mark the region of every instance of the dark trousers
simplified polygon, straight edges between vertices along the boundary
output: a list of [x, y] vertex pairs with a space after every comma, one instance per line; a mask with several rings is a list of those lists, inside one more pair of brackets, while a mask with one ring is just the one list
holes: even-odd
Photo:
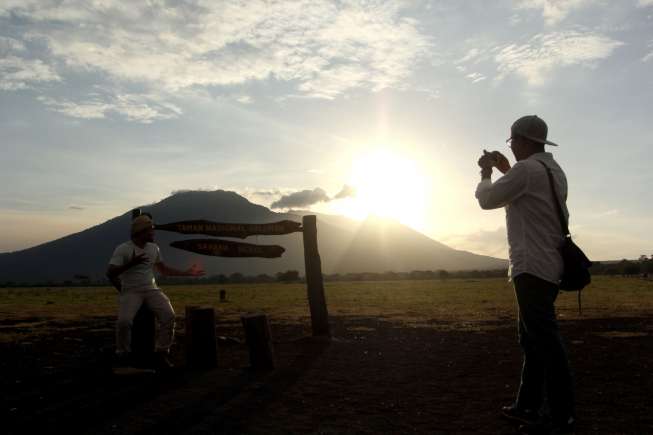
[[518, 324], [519, 342], [523, 352], [523, 364], [520, 385], [516, 405], [523, 409], [540, 410], [546, 394], [551, 417], [554, 421], [563, 422], [569, 418], [575, 416], [572, 380], [567, 355], [560, 336], [555, 314], [554, 304], [559, 291], [558, 286], [529, 274], [519, 274], [513, 280], [518, 306], [519, 320]]

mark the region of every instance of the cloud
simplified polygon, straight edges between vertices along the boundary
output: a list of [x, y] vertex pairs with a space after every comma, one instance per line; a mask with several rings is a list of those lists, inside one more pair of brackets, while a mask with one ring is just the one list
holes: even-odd
[[653, 0], [638, 0], [638, 7], [644, 7], [653, 6]]
[[61, 79], [57, 73], [48, 65], [38, 59], [29, 59], [11, 55], [0, 58], [0, 90], [11, 91], [32, 88], [38, 83], [60, 81]]
[[[432, 45], [430, 39], [419, 31], [417, 21], [404, 16], [404, 1], [290, 1], [268, 2], [260, 0], [191, 1], [177, 3], [161, 2], [101, 1], [90, 3], [80, 0], [4, 1], [0, 7], [0, 17], [21, 19], [24, 39], [44, 41], [57, 65], [62, 65], [61, 71], [86, 74], [96, 79], [105, 79], [114, 83], [145, 87], [146, 93], [169, 94], [198, 88], [211, 88], [274, 80], [288, 83], [294, 93], [310, 97], [332, 99], [351, 91], [360, 89], [375, 91], [390, 87], [403, 88], [418, 64], [426, 58]], [[163, 112], [146, 105], [116, 101], [62, 101], [49, 106], [72, 116], [103, 118], [108, 111], [117, 111], [132, 121], [149, 122], [174, 116], [176, 111]], [[58, 76], [41, 61], [34, 60], [27, 72], [41, 66], [41, 80], [53, 80]], [[250, 96], [238, 97], [241, 103], [250, 103]], [[16, 80], [6, 88], [21, 86]]]
[[[591, 0], [519, 0], [517, 3], [517, 9], [534, 9], [541, 10], [542, 15], [547, 25], [553, 25], [557, 24], [563, 20], [573, 11], [581, 8], [591, 3]], [[649, 0], [639, 0], [642, 1], [651, 1]]]
[[242, 104], [249, 104], [253, 102], [253, 100], [251, 96], [247, 95], [243, 95], [236, 97], [236, 101], [237, 101]]
[[9, 91], [13, 91], [32, 88], [40, 83], [61, 81], [60, 77], [52, 67], [39, 59], [29, 58], [26, 46], [23, 42], [14, 38], [4, 36], [0, 36], [0, 90]]
[[52, 110], [72, 117], [86, 119], [102, 119], [112, 112], [118, 114], [127, 120], [147, 124], [157, 120], [176, 118], [182, 113], [181, 109], [173, 104], [163, 101], [154, 95], [120, 94], [115, 96], [98, 96], [87, 101], [77, 102], [65, 99], [57, 99], [41, 96], [37, 98]]
[[523, 77], [532, 85], [542, 85], [555, 68], [573, 65], [593, 66], [595, 62], [609, 57], [615, 49], [624, 43], [599, 34], [574, 30], [535, 35], [527, 43], [519, 45], [515, 44], [499, 47], [494, 59], [497, 64], [498, 80], [512, 74]]
[[653, 40], [650, 40], [647, 46], [650, 51], [644, 56], [641, 58], [642, 62], [647, 62], [653, 59]]
[[272, 190], [260, 190], [252, 192], [250, 194], [258, 196], [267, 197], [281, 195], [281, 191], [276, 189]]
[[[307, 207], [322, 202], [329, 202], [355, 196], [356, 193], [354, 187], [345, 184], [340, 191], [334, 197], [329, 197], [325, 191], [319, 187], [312, 190], [304, 190], [285, 194], [281, 196], [281, 198], [273, 202], [270, 207], [274, 209]], [[281, 193], [277, 190], [268, 193], [271, 195]], [[258, 195], [261, 196], [261, 192], [254, 192]]]
[[353, 187], [348, 185], [344, 185], [342, 189], [334, 196], [334, 199], [342, 199], [355, 196], [356, 194], [356, 189]]
[[80, 210], [80, 211], [85, 209], [84, 207], [72, 205], [68, 207], [69, 209], [74, 210]]
[[[475, 61], [477, 59], [483, 54], [483, 50], [481, 48], [477, 47], [472, 47], [474, 48], [469, 49], [464, 56], [456, 61], [454, 62], [457, 64], [466, 63], [471, 61]], [[466, 69], [463, 67], [458, 67], [460, 71], [464, 71]]]
[[466, 77], [470, 79], [473, 82], [471, 83], [476, 83], [485, 80], [486, 78], [483, 74], [475, 72], [473, 73], [467, 74], [467, 76]]
[[10, 37], [0, 36], [0, 55], [4, 56], [8, 53], [25, 52], [26, 50], [25, 44], [23, 42]]
[[330, 199], [324, 190], [320, 188], [316, 188], [312, 190], [304, 190], [286, 195], [283, 196], [278, 200], [271, 204], [271, 208], [275, 209], [286, 208], [292, 208], [307, 207], [320, 202], [328, 202]]

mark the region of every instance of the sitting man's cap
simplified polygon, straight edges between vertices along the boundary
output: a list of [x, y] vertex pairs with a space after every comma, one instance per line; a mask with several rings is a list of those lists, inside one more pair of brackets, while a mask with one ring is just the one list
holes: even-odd
[[507, 140], [509, 140], [518, 135], [537, 142], [554, 146], [559, 146], [555, 143], [547, 140], [548, 127], [544, 120], [535, 115], [527, 115], [529, 116], [524, 116], [515, 121], [511, 127], [511, 137]]
[[141, 215], [133, 219], [131, 227], [131, 234], [132, 236], [152, 227], [153, 229], [153, 223], [150, 217], [146, 215]]

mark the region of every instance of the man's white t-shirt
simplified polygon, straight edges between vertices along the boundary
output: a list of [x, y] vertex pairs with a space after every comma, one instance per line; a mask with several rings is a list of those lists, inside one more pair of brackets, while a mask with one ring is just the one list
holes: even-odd
[[158, 289], [155, 279], [153, 269], [154, 265], [162, 261], [160, 250], [157, 244], [148, 242], [142, 249], [135, 245], [132, 241], [128, 241], [119, 245], [114, 251], [109, 264], [119, 266], [121, 266], [129, 262], [133, 256], [137, 256], [144, 253], [147, 257], [146, 261], [131, 268], [121, 274], [120, 278], [122, 286], [121, 291]]

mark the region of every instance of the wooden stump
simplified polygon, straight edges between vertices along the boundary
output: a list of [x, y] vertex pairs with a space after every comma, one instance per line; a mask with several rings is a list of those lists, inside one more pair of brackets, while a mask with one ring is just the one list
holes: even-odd
[[219, 292], [220, 303], [221, 302], [226, 302], [226, 290], [222, 289]]
[[268, 319], [265, 314], [249, 314], [241, 316], [241, 320], [245, 331], [246, 341], [249, 349], [250, 357], [250, 364], [253, 369], [258, 370], [270, 370], [274, 369], [274, 360], [273, 349], [270, 330]]
[[133, 362], [136, 367], [148, 367], [152, 365], [154, 358], [156, 339], [156, 319], [155, 315], [147, 306], [143, 304], [137, 313], [133, 321], [132, 328], [131, 346]]
[[185, 325], [186, 363], [189, 368], [205, 369], [217, 367], [217, 344], [215, 326], [215, 310], [211, 307], [187, 306], [185, 312]]

